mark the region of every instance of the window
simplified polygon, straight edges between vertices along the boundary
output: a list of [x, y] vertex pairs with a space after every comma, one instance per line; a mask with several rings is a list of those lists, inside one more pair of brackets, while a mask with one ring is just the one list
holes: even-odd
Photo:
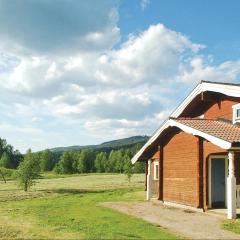
[[233, 110], [233, 124], [237, 122], [240, 122], [240, 104], [237, 104], [232, 106]]
[[159, 163], [158, 162], [154, 162], [154, 180], [158, 180], [159, 178]]
[[239, 119], [240, 117], [240, 108], [237, 108], [236, 111], [236, 119]]

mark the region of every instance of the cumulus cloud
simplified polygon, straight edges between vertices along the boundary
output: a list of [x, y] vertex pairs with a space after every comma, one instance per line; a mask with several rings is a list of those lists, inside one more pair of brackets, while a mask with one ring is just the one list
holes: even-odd
[[212, 81], [221, 81], [230, 82], [234, 81], [239, 77], [240, 73], [240, 61], [228, 61], [224, 62], [216, 66], [210, 64], [212, 63], [207, 60], [209, 59], [205, 59], [202, 57], [194, 57], [194, 58], [190, 60], [188, 66], [185, 66], [182, 70], [179, 76], [179, 80], [189, 82], [194, 81], [194, 79], [209, 79]]
[[[117, 1], [94, 1], [94, 9], [92, 2], [80, 1], [24, 1], [24, 6], [21, 0], [15, 2], [4, 0], [0, 7], [0, 105], [3, 118], [1, 129], [9, 133], [10, 138], [14, 139], [13, 132], [30, 136], [33, 146], [37, 149], [41, 148], [41, 143], [50, 146], [93, 143], [119, 137], [124, 137], [139, 134], [143, 135], [152, 133], [169, 114], [186, 92], [198, 81], [202, 79], [217, 81], [236, 81], [240, 74], [240, 61], [231, 61], [215, 64], [213, 58], [203, 55], [201, 51], [206, 46], [192, 42], [190, 38], [161, 24], [152, 25], [142, 31], [135, 33], [131, 33], [126, 41], [119, 44], [121, 34], [118, 23]], [[18, 139], [16, 144], [25, 148], [26, 144]], [[11, 11], [17, 14], [9, 14]], [[7, 31], [11, 27], [12, 31]]]

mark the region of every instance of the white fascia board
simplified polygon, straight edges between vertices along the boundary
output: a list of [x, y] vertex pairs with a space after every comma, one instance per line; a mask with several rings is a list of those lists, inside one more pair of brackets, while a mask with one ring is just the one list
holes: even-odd
[[132, 164], [136, 163], [137, 162], [139, 158], [147, 148], [148, 147], [158, 138], [162, 131], [168, 127], [169, 127], [169, 120], [168, 120], [164, 122], [152, 136], [140, 150], [135, 155], [131, 160]]
[[224, 94], [225, 95], [233, 97], [240, 97], [240, 86], [223, 84], [211, 83], [202, 83], [202, 90], [205, 91], [210, 91]]
[[[240, 88], [239, 86], [223, 84], [212, 83], [204, 82], [199, 83], [194, 89], [185, 99], [173, 112], [170, 116], [176, 118], [180, 116], [180, 115], [193, 99], [199, 94], [203, 92], [210, 91], [224, 94], [225, 95], [233, 97], [240, 97]], [[147, 147], [151, 145], [166, 127], [166, 125], [168, 122], [168, 120], [166, 120], [147, 142], [131, 160], [133, 164], [134, 164], [143, 153]]]
[[207, 140], [223, 149], [230, 149], [232, 144], [229, 142], [213, 136], [200, 131], [185, 125], [171, 119], [169, 121], [169, 125], [172, 126], [178, 127], [179, 128], [183, 131], [189, 134], [196, 135], [194, 136], [199, 136]]
[[214, 83], [202, 82], [201, 84], [197, 85], [197, 86], [188, 96], [170, 116], [171, 117], [179, 117], [179, 116], [194, 98], [199, 94], [207, 91], [220, 93], [228, 96], [235, 97], [240, 97], [240, 88], [239, 86], [231, 85], [227, 85]]
[[174, 111], [170, 116], [171, 117], [175, 117], [175, 118], [179, 116], [187, 106], [198, 94], [202, 92], [202, 84], [198, 84], [200, 85], [197, 85], [194, 89], [184, 100]]

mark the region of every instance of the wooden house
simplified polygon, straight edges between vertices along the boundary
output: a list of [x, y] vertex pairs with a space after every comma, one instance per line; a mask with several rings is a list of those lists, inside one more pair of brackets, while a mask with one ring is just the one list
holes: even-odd
[[240, 127], [238, 123], [240, 123], [240, 85], [225, 83], [201, 81], [195, 88], [162, 124], [148, 141], [132, 159], [133, 164], [137, 161], [146, 161], [146, 179], [147, 199], [155, 198], [162, 202], [182, 206], [189, 206], [193, 208], [199, 208], [204, 211], [213, 208], [227, 208], [227, 215], [229, 219], [236, 218], [236, 209], [240, 204]]

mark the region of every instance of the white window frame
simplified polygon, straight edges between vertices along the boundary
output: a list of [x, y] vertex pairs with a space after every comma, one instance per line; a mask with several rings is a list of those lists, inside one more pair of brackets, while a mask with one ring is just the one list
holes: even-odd
[[[154, 162], [154, 175], [153, 173], [154, 177], [154, 180], [159, 180], [159, 162], [155, 161]], [[156, 174], [156, 171], [157, 167], [155, 166], [158, 166], [158, 174]], [[157, 177], [158, 175], [158, 179]]]
[[240, 104], [236, 104], [232, 106], [233, 110], [233, 120], [232, 118], [233, 124], [237, 122], [240, 122], [240, 115], [238, 118], [237, 115], [237, 111], [240, 110]]

